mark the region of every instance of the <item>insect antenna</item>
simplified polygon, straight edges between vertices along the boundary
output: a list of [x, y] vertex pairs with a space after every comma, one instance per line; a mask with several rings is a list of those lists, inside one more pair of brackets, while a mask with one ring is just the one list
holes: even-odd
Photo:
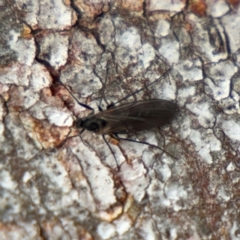
[[59, 79], [58, 81], [68, 92], [79, 105], [85, 108], [94, 112], [94, 109], [86, 104], [80, 102], [68, 88], [68, 87], [64, 85], [66, 84], [63, 84]]
[[102, 84], [103, 88], [102, 86], [101, 93], [102, 91], [100, 101], [98, 106], [98, 110], [101, 111], [103, 111], [102, 106], [101, 108], [102, 102], [103, 98], [104, 99], [106, 103], [105, 93], [104, 89], [106, 88], [107, 77], [109, 74], [109, 66], [111, 62], [110, 63], [109, 59], [106, 65], [106, 77], [104, 82], [102, 79], [96, 70], [97, 69], [93, 69], [93, 70], [95, 74], [100, 80]]

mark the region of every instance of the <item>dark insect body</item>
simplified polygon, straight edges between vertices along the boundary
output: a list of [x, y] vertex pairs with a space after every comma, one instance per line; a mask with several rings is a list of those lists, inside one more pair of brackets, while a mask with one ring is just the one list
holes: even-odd
[[[76, 98], [66, 86], [60, 82], [67, 90], [80, 106], [81, 106], [92, 111], [93, 113], [84, 118], [80, 118], [76, 117], [76, 119], [74, 123], [74, 127], [82, 129], [79, 134], [80, 136], [86, 130], [91, 131], [97, 134], [101, 134], [105, 142], [106, 142], [112, 153], [114, 155], [113, 151], [110, 146], [105, 137], [105, 135], [109, 135], [119, 140], [125, 140], [133, 142], [140, 143], [155, 147], [165, 152], [164, 150], [157, 146], [150, 144], [146, 142], [136, 141], [131, 139], [118, 137], [118, 134], [132, 134], [136, 133], [140, 131], [149, 130], [153, 128], [160, 127], [170, 122], [174, 117], [178, 111], [178, 105], [170, 101], [161, 99], [155, 99], [135, 101], [118, 105], [112, 104], [108, 105], [107, 109], [103, 110], [99, 106], [99, 112], [95, 114], [93, 108], [83, 103], [79, 102]], [[154, 82], [143, 88], [142, 88], [118, 101], [117, 103], [119, 103], [131, 96], [147, 88], [151, 85], [157, 81]], [[165, 75], [170, 69], [163, 74]], [[162, 74], [161, 78], [164, 76]]]
[[82, 128], [82, 131], [86, 130], [91, 131], [98, 134], [109, 135], [114, 134], [129, 133], [133, 133], [145, 130], [148, 130], [156, 127], [160, 127], [168, 123], [174, 117], [176, 113], [178, 108], [176, 104], [172, 102], [166, 100], [158, 99], [154, 99], [150, 100], [145, 100], [133, 102], [122, 104], [118, 106], [114, 106], [106, 110], [93, 115], [91, 115], [85, 118], [80, 118], [75, 121], [75, 127]]

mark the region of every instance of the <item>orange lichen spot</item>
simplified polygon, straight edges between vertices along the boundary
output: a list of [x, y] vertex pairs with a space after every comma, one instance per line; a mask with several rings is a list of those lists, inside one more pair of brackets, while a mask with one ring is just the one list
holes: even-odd
[[123, 210], [123, 207], [119, 205], [112, 207], [109, 209], [108, 210], [99, 212], [98, 215], [99, 218], [105, 221], [111, 222], [112, 221], [122, 214]]
[[207, 5], [206, 4], [204, 0], [193, 0], [189, 2], [189, 10], [190, 10], [194, 13], [199, 16], [205, 16], [206, 14]]
[[115, 138], [111, 137], [109, 141], [110, 143], [114, 145], [118, 145], [119, 144], [119, 140], [118, 140]]
[[[86, 181], [86, 177], [82, 171], [78, 161], [76, 157], [67, 151], [66, 148], [63, 148], [58, 151], [58, 158], [60, 162], [61, 162], [65, 169], [68, 173], [70, 178], [73, 185], [73, 186], [77, 188], [81, 183], [82, 181]], [[77, 163], [77, 167], [76, 165]]]
[[52, 89], [48, 88], [44, 88], [43, 90], [42, 88], [41, 95], [41, 100], [47, 104], [55, 107], [63, 107], [64, 105], [64, 104], [61, 97], [56, 94], [55, 95], [52, 91]]
[[42, 95], [43, 93], [44, 97], [52, 96], [52, 92], [51, 92], [50, 88], [43, 88], [42, 91]]
[[127, 201], [125, 202], [124, 211], [133, 222], [135, 222], [137, 217], [138, 217], [140, 212], [141, 212], [141, 206], [135, 201], [133, 196], [131, 195], [129, 195]]
[[60, 84], [54, 84], [51, 88], [52, 95], [53, 95], [55, 99], [57, 99], [61, 100], [62, 103], [71, 111], [73, 110], [75, 103], [74, 105], [74, 101], [73, 97], [72, 97], [64, 86]]
[[64, 0], [64, 3], [68, 6], [72, 5], [71, 4], [71, 1], [69, 0]]
[[55, 84], [51, 86], [51, 91], [53, 96], [57, 96], [61, 98], [63, 98], [61, 97], [65, 95], [69, 95], [69, 94], [66, 88], [67, 87], [65, 87], [61, 84]]
[[21, 33], [21, 37], [25, 39], [31, 39], [32, 38], [31, 29], [25, 25], [24, 25], [22, 30]]
[[61, 127], [53, 126], [49, 123], [45, 121], [35, 121], [35, 125], [33, 129], [33, 130], [37, 135], [38, 138], [40, 142], [44, 148], [52, 148], [58, 146], [67, 136], [69, 132], [69, 129], [66, 127]]
[[61, 127], [55, 126], [49, 123], [48, 121], [44, 120], [40, 120], [33, 117], [28, 113], [23, 111], [20, 115], [20, 117], [21, 121], [25, 128], [28, 132], [31, 137], [34, 141], [42, 146], [42, 148], [47, 149], [56, 147], [62, 143], [68, 135], [70, 131], [68, 127]]
[[191, 24], [187, 23], [184, 25], [184, 28], [189, 32], [191, 32], [193, 30], [193, 26]]
[[109, 6], [107, 2], [101, 1], [84, 1], [80, 0], [75, 3], [78, 8], [83, 12], [84, 12], [85, 16], [92, 18], [97, 16], [103, 13], [108, 11], [109, 10]]
[[[0, 226], [1, 235], [6, 237], [9, 236], [10, 238], [10, 234], [8, 236], [8, 233], [17, 233], [18, 232], [24, 234], [25, 232], [23, 228], [17, 225], [16, 225], [9, 223], [2, 223], [1, 221]], [[6, 239], [8, 238], [3, 238]]]
[[240, 4], [240, 0], [228, 0], [228, 2], [232, 7], [237, 8], [239, 5]]
[[130, 0], [123, 0], [122, 2], [122, 6], [124, 9], [128, 9], [130, 11], [135, 11], [140, 12], [138, 11], [143, 11], [143, 0], [132, 1]]
[[89, 240], [93, 240], [94, 239], [91, 235], [87, 230], [81, 228], [78, 232], [79, 239]]
[[[63, 225], [61, 221], [56, 217], [56, 218], [47, 219], [47, 220], [41, 222], [41, 228], [44, 232], [45, 235], [47, 239], [51, 238], [51, 237], [56, 231], [57, 228], [58, 230], [59, 231], [66, 232]], [[81, 224], [76, 224], [75, 227], [76, 232], [78, 236], [77, 240], [78, 239], [91, 240], [93, 239], [90, 233], [81, 226]]]

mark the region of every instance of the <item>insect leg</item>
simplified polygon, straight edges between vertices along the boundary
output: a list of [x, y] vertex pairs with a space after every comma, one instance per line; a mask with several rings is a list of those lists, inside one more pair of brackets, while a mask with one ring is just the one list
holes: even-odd
[[122, 140], [132, 142], [143, 144], [156, 148], [162, 151], [167, 154], [171, 157], [175, 159], [176, 161], [177, 159], [177, 158], [163, 149], [158, 146], [157, 146], [153, 144], [148, 143], [143, 141], [139, 141], [127, 138], [123, 138], [118, 136], [118, 134], [114, 134], [114, 137], [118, 140]]
[[135, 95], [140, 92], [154, 84], [154, 83], [165, 76], [171, 69], [170, 67], [169, 69], [164, 72], [160, 77], [151, 83], [146, 86], [143, 87], [130, 94], [129, 94], [123, 98], [113, 104], [117, 104], [125, 100], [131, 96]]
[[119, 170], [119, 168], [116, 157], [113, 150], [112, 149], [109, 143], [105, 137], [104, 133], [102, 136], [104, 140], [111, 152], [114, 157], [118, 170]]

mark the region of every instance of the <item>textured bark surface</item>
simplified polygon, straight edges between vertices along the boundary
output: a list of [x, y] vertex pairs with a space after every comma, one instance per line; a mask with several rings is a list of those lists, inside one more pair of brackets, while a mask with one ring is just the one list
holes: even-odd
[[[239, 209], [240, 185], [240, 129], [239, 104], [240, 82], [239, 72], [240, 60], [240, 8], [237, 1], [183, 1], [179, 0], [121, 1], [31, 1], [1, 1], [0, 22], [1, 31], [0, 42], [0, 192], [0, 231], [1, 239], [147, 239], [240, 239]], [[100, 135], [85, 131], [79, 139], [77, 130], [72, 127], [75, 118], [87, 116], [91, 112], [78, 104], [60, 81], [65, 84], [78, 101], [87, 104], [97, 112], [99, 103], [103, 109], [140, 89], [144, 90], [126, 99], [127, 102], [145, 99], [166, 99], [178, 104], [180, 111], [171, 123], [161, 128], [137, 133], [126, 137], [158, 146], [165, 151], [144, 144], [107, 138], [114, 155]], [[162, 74], [169, 69], [168, 74], [161, 79]], [[144, 87], [154, 82], [148, 89]]]

